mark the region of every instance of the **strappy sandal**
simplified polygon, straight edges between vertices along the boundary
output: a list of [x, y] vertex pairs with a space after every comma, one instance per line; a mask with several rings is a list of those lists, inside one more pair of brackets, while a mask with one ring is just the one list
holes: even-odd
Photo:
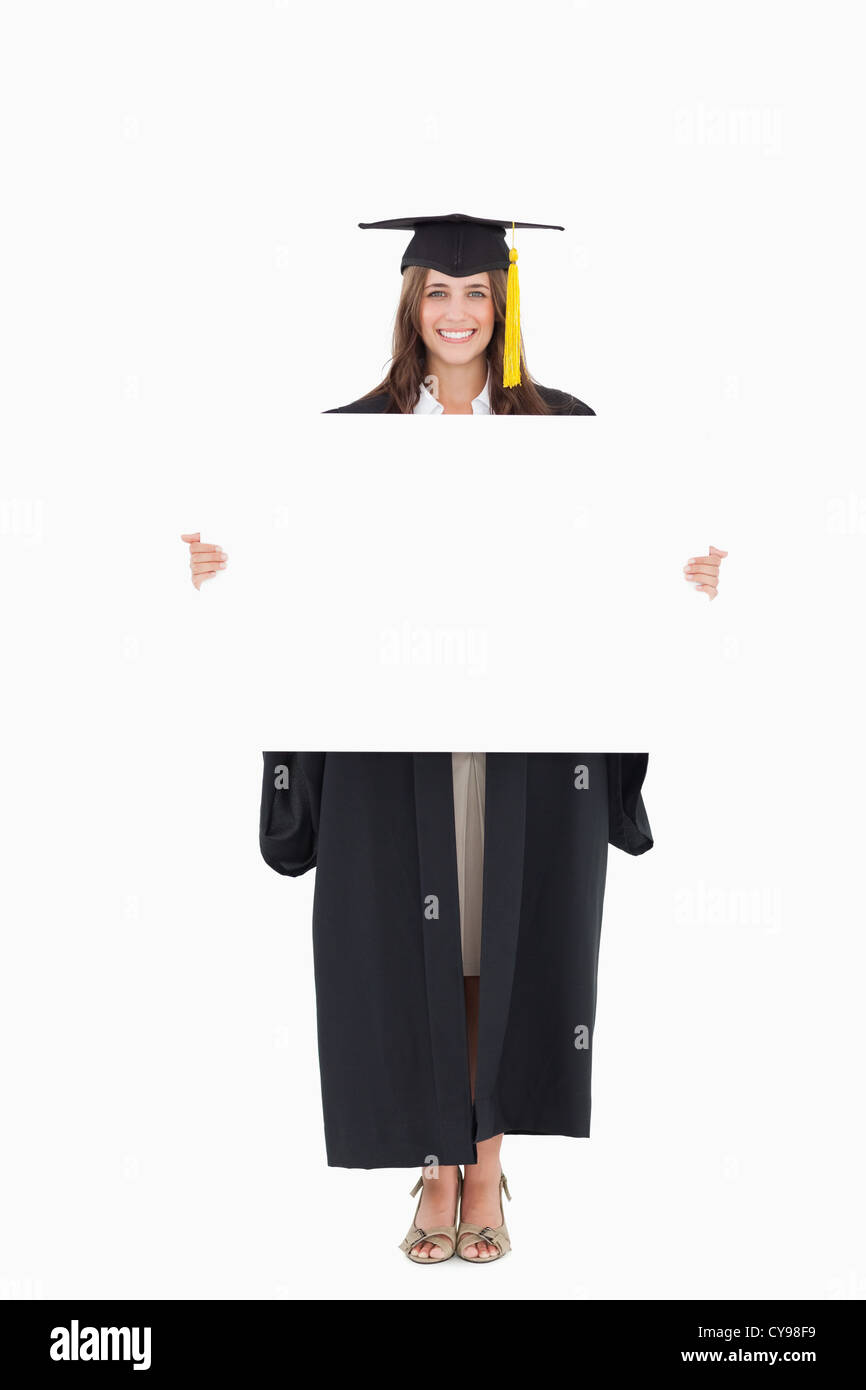
[[[504, 1211], [501, 1201], [501, 1192], [511, 1201], [507, 1180], [503, 1172], [500, 1178], [500, 1203], [503, 1213], [502, 1223], [497, 1229], [488, 1226], [482, 1227], [461, 1221], [459, 1226], [455, 1253], [466, 1262], [472, 1264], [484, 1264], [496, 1262], [511, 1250], [511, 1243], [504, 1217]], [[467, 1257], [462, 1253], [468, 1245], [477, 1244], [479, 1239], [496, 1247], [499, 1253], [495, 1256], [485, 1256]]]
[[[412, 1262], [424, 1265], [436, 1265], [443, 1264], [454, 1255], [457, 1243], [457, 1229], [456, 1224], [462, 1190], [462, 1174], [458, 1168], [457, 1193], [455, 1207], [455, 1223], [450, 1226], [444, 1226], [431, 1230], [424, 1230], [417, 1225], [417, 1217], [423, 1195], [419, 1199], [413, 1223], [399, 1247]], [[420, 1256], [414, 1253], [415, 1246], [425, 1243], [433, 1244], [443, 1251], [443, 1259], [435, 1259], [428, 1256]], [[423, 1189], [423, 1175], [418, 1180], [409, 1195], [413, 1197]]]

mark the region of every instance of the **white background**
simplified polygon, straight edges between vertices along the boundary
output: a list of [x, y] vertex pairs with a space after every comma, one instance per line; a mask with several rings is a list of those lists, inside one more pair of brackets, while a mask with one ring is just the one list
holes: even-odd
[[[423, 16], [406, 5], [5, 5], [0, 38], [3, 214], [0, 547], [4, 598], [2, 1092], [0, 1292], [3, 1296], [503, 1298], [865, 1296], [862, 1212], [862, 607], [866, 496], [863, 474], [862, 92], [858, 14], [854, 4], [446, 4]], [[260, 748], [651, 748], [647, 801], [658, 846], [640, 861], [612, 854], [601, 965], [592, 1140], [509, 1138], [513, 1256], [481, 1277], [459, 1262], [423, 1276], [395, 1250], [413, 1211], [410, 1173], [327, 1170], [321, 1133], [309, 935], [313, 876], [292, 884], [268, 873], [256, 852]], [[360, 233], [358, 220], [448, 210], [566, 224], [566, 233], [524, 233], [519, 243], [524, 330], [533, 374], [590, 402], [596, 421], [366, 420], [318, 413], [360, 395], [381, 377], [399, 283], [400, 233]], [[189, 586], [179, 531], [200, 528], [230, 550], [230, 569], [198, 595]], [[710, 606], [681, 582], [681, 563], [711, 543], [730, 549], [718, 601]], [[470, 654], [426, 661], [423, 640], [445, 634]]]

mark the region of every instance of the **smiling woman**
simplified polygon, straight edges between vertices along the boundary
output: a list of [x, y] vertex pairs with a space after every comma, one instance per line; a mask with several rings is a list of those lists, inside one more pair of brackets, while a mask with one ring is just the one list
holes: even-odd
[[[452, 214], [443, 217], [397, 219], [361, 227], [411, 229], [415, 233], [402, 259], [403, 284], [395, 320], [391, 365], [383, 381], [358, 401], [325, 413], [594, 415], [594, 411], [577, 397], [535, 383], [527, 370], [520, 328], [516, 248], [508, 248], [504, 223]], [[539, 228], [541, 224], [511, 223], [511, 228]]]

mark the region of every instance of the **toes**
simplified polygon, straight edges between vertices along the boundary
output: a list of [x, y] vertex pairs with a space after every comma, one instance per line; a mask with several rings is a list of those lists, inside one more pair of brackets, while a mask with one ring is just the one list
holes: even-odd
[[479, 1257], [478, 1246], [474, 1244], [464, 1246], [464, 1257], [471, 1259], [475, 1259]]
[[450, 1253], [443, 1250], [438, 1246], [430, 1242], [423, 1242], [412, 1248], [412, 1254], [421, 1259], [434, 1261], [446, 1258], [446, 1254]]
[[477, 1252], [476, 1258], [483, 1260], [487, 1260], [496, 1258], [498, 1252], [495, 1246], [482, 1240], [475, 1248]]

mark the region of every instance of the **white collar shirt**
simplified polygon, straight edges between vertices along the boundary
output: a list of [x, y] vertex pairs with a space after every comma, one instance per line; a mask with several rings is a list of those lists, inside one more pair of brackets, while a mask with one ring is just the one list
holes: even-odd
[[[422, 381], [418, 400], [413, 410], [414, 415], [440, 415], [445, 413], [443, 406]], [[471, 401], [472, 415], [491, 415], [491, 410], [489, 396], [489, 371], [488, 376], [482, 391]]]

